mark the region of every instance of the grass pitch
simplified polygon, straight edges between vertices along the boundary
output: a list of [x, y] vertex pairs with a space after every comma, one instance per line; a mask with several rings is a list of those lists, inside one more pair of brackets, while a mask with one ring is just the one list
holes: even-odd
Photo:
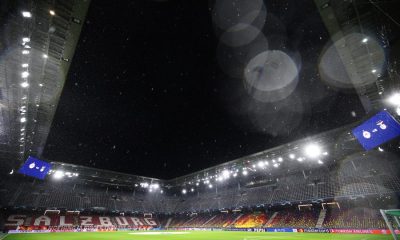
[[264, 233], [242, 232], [205, 232], [199, 231], [195, 232], [191, 231], [185, 232], [164, 231], [162, 232], [106, 232], [84, 233], [60, 233], [26, 234], [10, 234], [2, 240], [271, 240], [284, 240], [288, 239], [295, 240], [331, 240], [335, 239], [346, 240], [392, 240], [391, 235], [367, 235], [363, 234], [359, 235], [355, 234], [335, 234], [313, 233]]

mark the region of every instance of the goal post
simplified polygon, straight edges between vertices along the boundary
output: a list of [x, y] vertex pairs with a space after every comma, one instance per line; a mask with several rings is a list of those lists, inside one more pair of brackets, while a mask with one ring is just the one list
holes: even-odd
[[386, 210], [381, 209], [380, 211], [383, 218], [392, 235], [395, 240], [399, 240], [400, 224], [400, 209], [396, 209]]

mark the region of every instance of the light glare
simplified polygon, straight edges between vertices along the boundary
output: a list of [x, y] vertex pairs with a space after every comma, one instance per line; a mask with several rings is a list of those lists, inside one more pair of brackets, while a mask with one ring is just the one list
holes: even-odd
[[321, 151], [321, 147], [315, 144], [310, 144], [305, 147], [305, 153], [308, 157], [313, 158], [319, 157], [320, 156], [322, 152]]
[[400, 93], [397, 93], [393, 94], [390, 98], [389, 96], [388, 102], [392, 105], [396, 106], [400, 106]]
[[22, 13], [23, 17], [27, 18], [31, 18], [32, 16], [32, 14], [28, 11], [22, 11]]
[[30, 83], [24, 82], [22, 84], [21, 82], [21, 87], [26, 88], [30, 85], [28, 84]]
[[53, 174], [54, 179], [60, 179], [64, 177], [64, 172], [62, 171], [57, 170], [54, 174], [54, 176]]

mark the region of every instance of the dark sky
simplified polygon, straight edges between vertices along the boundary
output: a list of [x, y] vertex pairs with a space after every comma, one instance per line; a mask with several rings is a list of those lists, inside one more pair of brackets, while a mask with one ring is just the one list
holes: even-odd
[[284, 100], [271, 103], [260, 103], [247, 92], [242, 79], [229, 76], [220, 65], [229, 54], [219, 41], [219, 34], [212, 19], [213, 2], [193, 0], [149, 1], [97, 1], [92, 1], [82, 33], [58, 107], [43, 157], [48, 160], [64, 162], [166, 179], [175, 177], [231, 160], [297, 139], [341, 126], [359, 119], [365, 114], [356, 94], [350, 90], [342, 91], [331, 87], [320, 79], [318, 72], [318, 60], [325, 45], [329, 42], [330, 38], [312, 1], [288, 1], [278, 0], [266, 2], [267, 18], [262, 31], [269, 41], [269, 49], [286, 52], [295, 59], [299, 69], [299, 81], [294, 92]]

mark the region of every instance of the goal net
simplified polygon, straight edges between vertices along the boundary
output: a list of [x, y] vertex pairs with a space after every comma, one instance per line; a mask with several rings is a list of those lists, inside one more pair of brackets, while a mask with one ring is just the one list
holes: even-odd
[[392, 235], [395, 240], [399, 240], [400, 228], [400, 209], [396, 209], [386, 210], [381, 209], [380, 211], [384, 219], [386, 224], [391, 232]]

